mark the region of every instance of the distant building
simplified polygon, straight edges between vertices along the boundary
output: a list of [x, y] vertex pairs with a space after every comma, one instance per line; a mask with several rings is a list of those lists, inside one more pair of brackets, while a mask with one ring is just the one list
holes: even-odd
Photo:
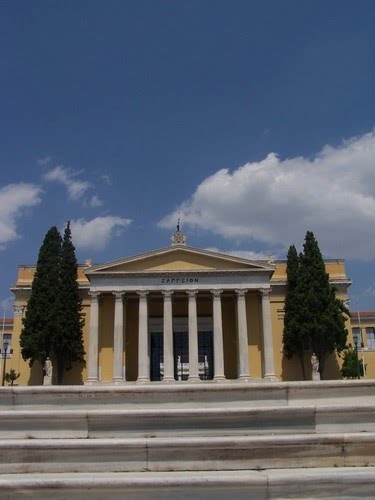
[[353, 347], [357, 346], [360, 361], [364, 360], [366, 378], [375, 379], [375, 311], [353, 311], [351, 314], [351, 341]]
[[14, 321], [13, 318], [3, 318], [0, 323], [1, 333], [1, 340], [0, 349], [1, 357], [4, 358], [4, 345], [7, 345], [7, 358], [9, 358], [13, 352], [12, 340], [13, 338], [13, 325]]
[[[177, 228], [170, 247], [99, 265], [88, 261], [78, 269], [78, 280], [83, 299], [84, 331], [84, 342], [86, 354], [86, 367], [76, 366], [63, 377], [66, 384], [121, 384], [127, 381], [151, 382], [181, 380], [297, 380], [302, 379], [298, 359], [287, 360], [282, 354], [282, 340], [286, 275], [286, 261], [274, 260], [255, 261], [186, 246], [186, 239]], [[19, 338], [27, 302], [30, 296], [35, 266], [20, 266], [16, 284], [11, 288], [15, 295], [14, 329], [12, 343], [13, 352], [9, 365], [21, 373], [20, 385], [40, 383], [40, 366], [32, 370], [20, 355]], [[344, 260], [326, 260], [325, 265], [339, 298], [346, 300], [350, 280], [346, 277]], [[339, 378], [340, 360], [332, 355], [327, 363], [325, 378]], [[311, 352], [306, 352], [306, 368], [310, 365]]]

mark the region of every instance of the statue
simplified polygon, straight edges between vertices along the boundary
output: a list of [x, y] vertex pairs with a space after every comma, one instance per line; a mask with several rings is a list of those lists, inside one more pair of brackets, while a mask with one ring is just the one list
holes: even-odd
[[314, 381], [318, 381], [320, 380], [319, 365], [319, 361], [315, 353], [313, 353], [311, 358], [312, 374], [312, 380]]
[[171, 237], [172, 245], [186, 245], [186, 240], [187, 240], [186, 236], [181, 232], [180, 215], [178, 218], [176, 230], [174, 235]]
[[52, 385], [52, 382], [53, 368], [51, 360], [47, 357], [45, 362], [44, 365], [44, 370], [45, 374], [43, 380], [43, 385]]

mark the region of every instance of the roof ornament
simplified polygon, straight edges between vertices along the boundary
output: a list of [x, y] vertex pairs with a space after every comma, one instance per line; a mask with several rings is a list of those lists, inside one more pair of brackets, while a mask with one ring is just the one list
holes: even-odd
[[172, 246], [177, 245], [186, 245], [186, 242], [187, 238], [181, 231], [180, 213], [179, 211], [175, 234], [171, 237], [172, 245]]

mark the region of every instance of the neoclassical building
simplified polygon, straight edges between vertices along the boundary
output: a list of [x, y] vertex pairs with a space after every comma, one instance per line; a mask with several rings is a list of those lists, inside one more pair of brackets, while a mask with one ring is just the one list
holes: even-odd
[[[299, 380], [301, 376], [298, 360], [286, 360], [282, 352], [282, 339], [286, 277], [286, 261], [254, 261], [187, 246], [185, 238], [178, 229], [172, 239], [172, 246], [96, 266], [89, 261], [78, 268], [78, 280], [83, 299], [84, 331], [84, 342], [86, 354], [86, 366], [77, 365], [64, 377], [64, 384], [97, 384], [210, 382], [230, 380], [254, 381]], [[22, 359], [19, 347], [19, 337], [36, 266], [20, 266], [16, 285], [11, 288], [15, 295], [14, 331], [12, 343], [13, 351], [8, 366], [21, 373], [20, 384], [40, 384], [40, 367], [31, 368]], [[346, 299], [349, 283], [343, 260], [326, 260], [326, 268], [340, 298]], [[326, 378], [339, 378], [339, 363], [333, 355], [326, 369]], [[311, 353], [306, 353], [307, 364]]]

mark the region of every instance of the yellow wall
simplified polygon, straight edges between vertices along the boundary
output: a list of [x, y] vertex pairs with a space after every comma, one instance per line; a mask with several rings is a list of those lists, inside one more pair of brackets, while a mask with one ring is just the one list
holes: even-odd
[[351, 320], [351, 325], [349, 337], [349, 341], [353, 347], [354, 345], [351, 328], [356, 327], [360, 327], [362, 335], [362, 341], [364, 345], [364, 349], [360, 348], [359, 347], [358, 352], [360, 362], [362, 363], [362, 357], [364, 360], [366, 370], [366, 374], [365, 378], [370, 379], [375, 379], [375, 349], [369, 349], [366, 334], [366, 327], [370, 327], [375, 328], [375, 311], [371, 312], [366, 312], [360, 313], [359, 318], [358, 317], [358, 313], [352, 313]]

